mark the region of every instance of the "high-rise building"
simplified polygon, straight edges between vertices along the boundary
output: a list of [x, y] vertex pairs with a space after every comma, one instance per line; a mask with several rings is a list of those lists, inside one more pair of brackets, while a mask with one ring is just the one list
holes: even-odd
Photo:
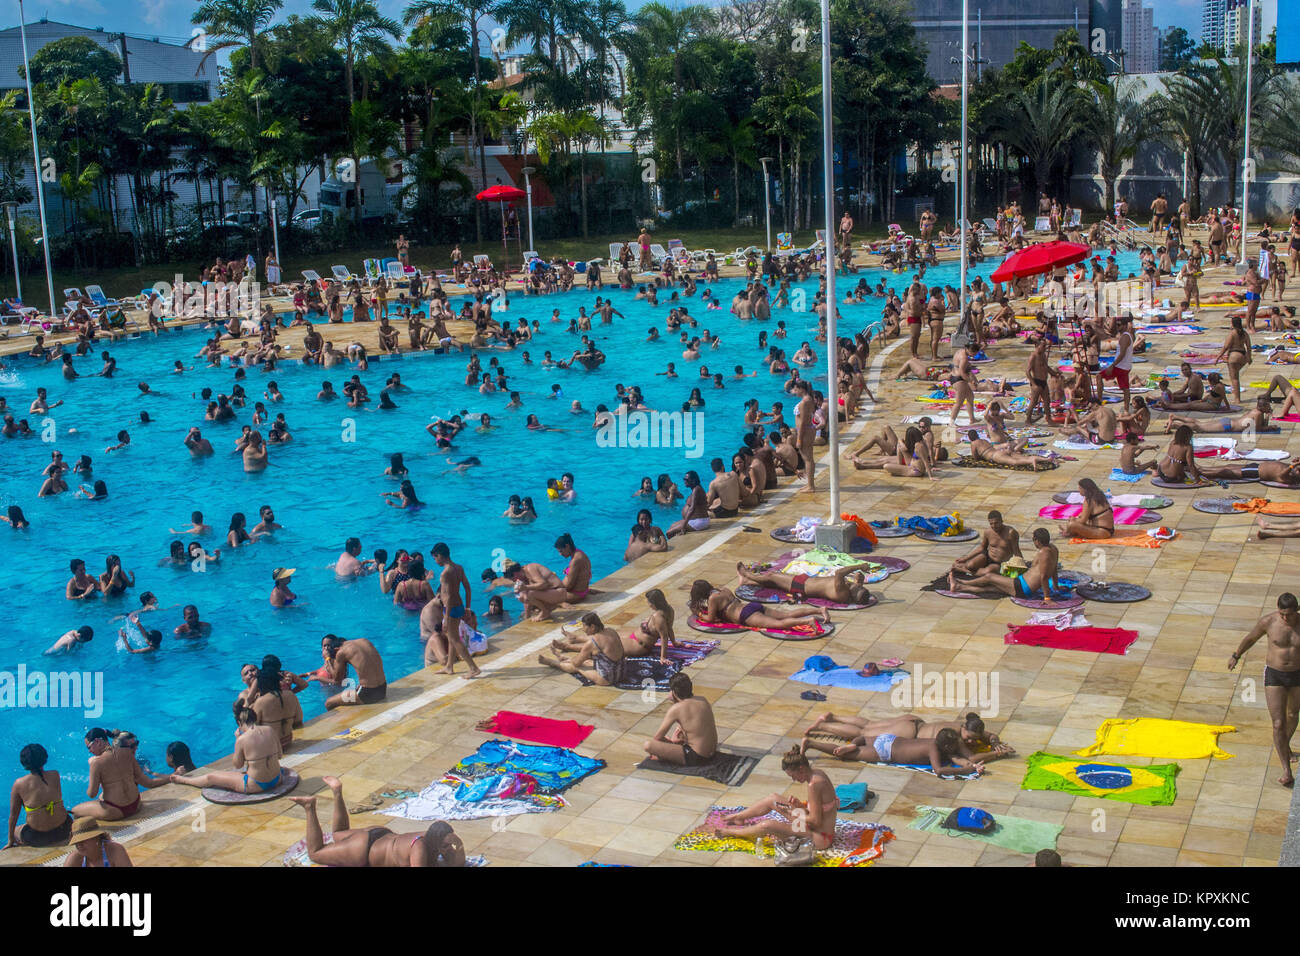
[[[970, 4], [970, 42], [986, 70], [1000, 67], [1014, 59], [1016, 49], [1022, 41], [1041, 49], [1051, 48], [1057, 34], [1066, 29], [1077, 29], [1083, 43], [1089, 43], [1089, 5], [1073, 0], [1038, 0], [1030, 5], [1018, 0], [979, 0]], [[962, 11], [962, 0], [914, 0], [913, 24], [918, 38], [928, 48], [927, 71], [940, 85], [959, 82], [961, 73], [960, 63]]]
[[[1252, 7], [1248, 0], [1226, 0], [1222, 44], [1224, 49], [1230, 53], [1237, 45], [1245, 45], [1248, 41], [1248, 13]], [[1262, 13], [1260, 0], [1256, 0], [1253, 6], [1253, 35], [1255, 44], [1262, 42]]]
[[1155, 48], [1155, 32], [1152, 9], [1143, 5], [1142, 0], [1123, 0], [1121, 15], [1121, 43], [1125, 52], [1124, 61], [1125, 73], [1149, 73], [1156, 72], [1158, 65]]
[[1224, 23], [1227, 6], [1227, 0], [1203, 0], [1203, 6], [1201, 36], [1201, 42], [1221, 49], [1224, 41]]

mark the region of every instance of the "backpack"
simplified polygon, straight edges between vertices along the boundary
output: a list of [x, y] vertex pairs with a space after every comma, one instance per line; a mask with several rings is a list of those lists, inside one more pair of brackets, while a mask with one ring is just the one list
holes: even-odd
[[984, 810], [972, 807], [961, 807], [953, 810], [941, 824], [942, 828], [975, 833], [988, 833], [995, 829], [996, 822], [992, 815]]

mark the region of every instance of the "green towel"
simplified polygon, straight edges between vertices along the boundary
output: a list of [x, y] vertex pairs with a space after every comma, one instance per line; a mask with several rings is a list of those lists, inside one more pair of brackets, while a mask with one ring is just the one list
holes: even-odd
[[1021, 785], [1024, 790], [1054, 790], [1080, 796], [1091, 796], [1147, 805], [1172, 805], [1176, 798], [1176, 776], [1179, 771], [1178, 764], [1155, 764], [1147, 766], [1133, 766], [1104, 762], [1085, 761], [1039, 751], [1027, 757], [1027, 771]]
[[909, 828], [971, 839], [1021, 853], [1033, 854], [1044, 848], [1054, 849], [1064, 826], [1022, 818], [993, 814], [997, 825], [993, 831], [981, 833], [942, 828], [942, 822], [952, 813], [952, 808], [928, 806], [921, 805], [916, 808], [916, 818], [909, 824]]
[[857, 783], [853, 784], [840, 785], [835, 788], [841, 812], [854, 813], [865, 810], [871, 794], [866, 783]]

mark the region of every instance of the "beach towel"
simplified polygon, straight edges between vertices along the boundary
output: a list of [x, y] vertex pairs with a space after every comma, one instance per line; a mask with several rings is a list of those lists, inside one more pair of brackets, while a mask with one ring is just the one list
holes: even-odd
[[790, 676], [790, 680], [821, 686], [829, 686], [873, 692], [887, 691], [893, 686], [907, 679], [908, 672], [896, 669], [884, 670], [874, 676], [865, 676], [857, 669], [836, 664], [830, 657], [814, 656], [805, 660], [803, 668]]
[[1004, 644], [1018, 644], [1058, 649], [1123, 655], [1139, 636], [1137, 631], [1128, 629], [1087, 626], [1061, 628], [1044, 624], [1010, 625], [1004, 639]]
[[[642, 656], [640, 657], [625, 657], [623, 663], [623, 679], [612, 685], [618, 689], [637, 691], [651, 688], [662, 693], [668, 692], [671, 679], [683, 666], [681, 662], [670, 658], [666, 663], [657, 656]], [[585, 686], [598, 686], [582, 673], [575, 673], [571, 675]]]
[[[1116, 525], [1129, 525], [1141, 523], [1148, 523], [1152, 520], [1159, 520], [1158, 516], [1147, 521], [1141, 520], [1148, 514], [1147, 509], [1140, 507], [1119, 507], [1113, 506], [1113, 520]], [[1066, 520], [1079, 516], [1082, 512], [1082, 506], [1071, 504], [1056, 504], [1040, 508], [1039, 517], [1060, 520]]]
[[[1172, 499], [1161, 496], [1155, 496], [1139, 494], [1108, 494], [1107, 498], [1113, 508], [1128, 507], [1144, 509], [1157, 509], [1167, 507], [1172, 504]], [[1072, 505], [1083, 504], [1083, 496], [1077, 492], [1072, 492], [1065, 496], [1064, 503]]]
[[765, 754], [757, 751], [743, 752], [733, 752], [720, 749], [707, 763], [690, 766], [673, 764], [667, 761], [647, 757], [636, 765], [636, 769], [649, 770], [687, 776], [697, 776], [730, 787], [743, 785], [754, 768]]
[[[285, 852], [282, 857], [282, 865], [289, 867], [311, 867], [319, 865], [310, 861], [307, 849], [307, 844], [305, 838], [298, 841]], [[482, 867], [487, 865], [487, 859], [480, 855], [466, 856], [465, 867]], [[333, 842], [333, 834], [326, 831], [323, 835], [323, 841], [327, 846]]]
[[872, 795], [866, 783], [854, 783], [835, 786], [835, 790], [839, 803], [839, 812], [852, 813], [865, 811]]
[[1181, 768], [1176, 764], [1158, 764], [1142, 767], [1105, 763], [1092, 763], [1039, 751], [1027, 757], [1027, 772], [1020, 785], [1023, 790], [1053, 790], [1074, 795], [1101, 798], [1152, 806], [1171, 806], [1176, 800], [1176, 776]]
[[1065, 450], [1091, 450], [1116, 449], [1120, 447], [1118, 444], [1108, 443], [1094, 444], [1090, 442], [1081, 442], [1066, 440], [1058, 440], [1053, 443], [1054, 447]]
[[1206, 329], [1201, 326], [1173, 324], [1174, 325], [1160, 325], [1138, 326], [1134, 328], [1137, 332], [1148, 334], [1188, 335], [1204, 333]]
[[[884, 854], [886, 844], [895, 837], [891, 828], [880, 824], [864, 824], [837, 819], [832, 844], [828, 849], [817, 852], [813, 865], [819, 867], [869, 866]], [[709, 811], [704, 825], [683, 835], [674, 843], [674, 849], [690, 851], [730, 851], [747, 852], [770, 858], [776, 855], [770, 839], [759, 841], [749, 838], [717, 835], [713, 829], [720, 824], [724, 817], [744, 808], [713, 806]], [[785, 819], [774, 812], [760, 819]]]
[[915, 533], [921, 531], [943, 536], [956, 535], [964, 530], [960, 515], [955, 514], [928, 518], [917, 515], [905, 517], [901, 516], [897, 519], [898, 526], [910, 529]]
[[209, 802], [221, 805], [245, 805], [266, 802], [286, 795], [296, 788], [300, 781], [299, 775], [291, 768], [283, 768], [276, 786], [267, 791], [257, 790], [249, 793], [245, 793], [212, 787], [200, 789], [201, 795]]
[[1114, 718], [1105, 720], [1098, 729], [1096, 742], [1088, 747], [1075, 752], [1077, 756], [1089, 757], [1099, 755], [1138, 756], [1177, 759], [1211, 758], [1225, 760], [1234, 756], [1219, 748], [1218, 737], [1222, 734], [1235, 732], [1236, 727], [1154, 718], [1138, 718], [1122, 719]]
[[809, 640], [827, 637], [834, 633], [836, 625], [832, 622], [815, 621], [812, 625], [800, 625], [789, 628], [772, 628], [724, 623], [706, 622], [692, 615], [687, 622], [688, 626], [699, 631], [723, 633], [736, 633], [744, 631], [755, 631], [771, 637], [788, 640]]
[[964, 468], [996, 469], [1032, 473], [1053, 470], [1059, 466], [1055, 460], [1044, 459], [1044, 463], [1037, 467], [1031, 464], [1008, 465], [991, 462], [984, 459], [979, 459], [969, 456], [962, 456], [951, 460], [947, 463], [955, 467]]
[[483, 743], [476, 752], [458, 762], [447, 774], [462, 781], [497, 775], [505, 772], [529, 774], [538, 781], [537, 791], [544, 794], [557, 794], [606, 766], [605, 760], [584, 757], [572, 750], [558, 747], [519, 744], [512, 741], [495, 739]]
[[[678, 663], [682, 667], [688, 666], [699, 661], [721, 646], [721, 642], [716, 640], [701, 641], [685, 640], [678, 640], [676, 645], [669, 645], [666, 655], [669, 661]], [[658, 652], [661, 645], [656, 643], [654, 650]]]
[[1083, 599], [1105, 603], [1131, 603], [1145, 600], [1151, 597], [1151, 591], [1143, 586], [1125, 582], [1101, 582], [1091, 581], [1077, 585], [1076, 592]]
[[1118, 468], [1112, 468], [1108, 480], [1130, 483], [1136, 483], [1148, 475], [1148, 472], [1140, 472], [1136, 474], [1129, 474], [1124, 472]]
[[[1150, 537], [1143, 533], [1132, 533], [1123, 535], [1116, 535], [1110, 538], [1090, 539], [1078, 538], [1069, 539], [1071, 544], [1105, 545], [1112, 546], [1126, 546], [1148, 548], [1160, 548], [1162, 544], [1162, 539]], [[1178, 536], [1175, 532], [1174, 539]]]
[[1257, 513], [1269, 515], [1290, 516], [1300, 515], [1300, 502], [1274, 502], [1264, 498], [1253, 498], [1246, 501], [1237, 501], [1232, 503], [1233, 510], [1237, 512]]
[[1040, 625], [1050, 626], [1057, 629], [1080, 628], [1090, 626], [1083, 612], [1077, 609], [1066, 609], [1058, 611], [1037, 611], [1030, 615], [1026, 623], [1027, 626]]
[[478, 724], [476, 729], [549, 746], [572, 748], [582, 742], [595, 728], [591, 725], [582, 725], [572, 720], [565, 721], [508, 711], [500, 711]]
[[506, 798], [487, 797], [476, 801], [464, 801], [457, 798], [456, 793], [463, 783], [455, 778], [447, 777], [432, 783], [418, 794], [376, 812], [396, 818], [425, 821], [440, 820], [454, 821], [509, 816], [531, 813], [549, 812], [561, 809], [567, 804], [559, 795], [530, 794]]
[[954, 808], [919, 805], [915, 809], [915, 819], [909, 824], [909, 828], [933, 833], [973, 840], [1024, 854], [1034, 854], [1043, 849], [1055, 849], [1058, 837], [1063, 830], [1063, 825], [998, 814], [994, 815], [996, 823], [994, 829], [983, 833], [943, 827], [944, 823]]
[[1294, 422], [1300, 422], [1300, 414], [1290, 413], [1289, 414], [1280, 416], [1274, 416], [1270, 419], [1273, 421]]

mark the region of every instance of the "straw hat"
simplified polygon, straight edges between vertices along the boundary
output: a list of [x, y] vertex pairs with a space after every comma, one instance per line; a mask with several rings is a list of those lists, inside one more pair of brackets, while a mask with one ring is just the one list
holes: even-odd
[[296, 570], [295, 568], [287, 568], [281, 567], [273, 570], [273, 579], [277, 581], [283, 580], [287, 580], [292, 577]]
[[1012, 555], [1003, 565], [1004, 570], [1017, 570], [1022, 572], [1028, 570], [1028, 565], [1022, 557]]
[[68, 843], [70, 845], [98, 838], [102, 836], [107, 837], [108, 833], [100, 828], [97, 820], [89, 817], [74, 819]]

